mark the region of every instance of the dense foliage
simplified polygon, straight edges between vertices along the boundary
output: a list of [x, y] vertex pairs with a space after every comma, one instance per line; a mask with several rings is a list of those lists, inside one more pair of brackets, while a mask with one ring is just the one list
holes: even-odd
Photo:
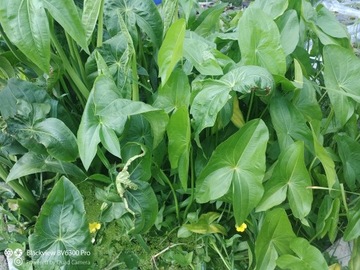
[[0, 139], [1, 245], [9, 266], [20, 269], [327, 269], [337, 261], [324, 251], [340, 237], [353, 242], [355, 248], [348, 268], [360, 270], [360, 145], [359, 141], [360, 61], [353, 51], [346, 28], [322, 5], [314, 7], [306, 0], [256, 0], [243, 10], [229, 8], [229, 3], [220, 3], [203, 10], [195, 0], [165, 0], [159, 7], [151, 0], [13, 0], [0, 2]]

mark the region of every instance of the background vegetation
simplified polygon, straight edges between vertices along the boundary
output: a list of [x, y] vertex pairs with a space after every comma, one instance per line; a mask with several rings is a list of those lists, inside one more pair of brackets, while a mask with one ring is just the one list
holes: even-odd
[[157, 7], [152, 0], [46, 0], [0, 1], [0, 139], [1, 245], [10, 268], [23, 269], [194, 269], [338, 269], [339, 265], [325, 251], [338, 237], [354, 243], [349, 269], [360, 269], [360, 212], [359, 186], [360, 177], [359, 110], [360, 60], [355, 55], [345, 27], [322, 5], [314, 7], [307, 0], [255, 0], [246, 10], [230, 9], [226, 2], [203, 10], [195, 0], [167, 0]]

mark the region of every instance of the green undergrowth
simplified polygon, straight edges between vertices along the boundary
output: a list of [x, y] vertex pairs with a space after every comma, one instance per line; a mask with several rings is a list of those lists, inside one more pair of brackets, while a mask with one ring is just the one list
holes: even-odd
[[23, 270], [92, 269], [215, 269], [238, 270], [306, 269], [313, 270], [337, 269], [339, 260], [327, 254], [326, 249], [340, 238], [354, 246], [348, 269], [360, 270], [360, 92], [360, 62], [346, 28], [322, 5], [306, 0], [265, 0], [245, 1], [250, 4], [245, 9], [231, 8], [229, 2], [217, 1], [204, 9], [197, 0], [165, 0], [158, 6], [151, 0], [14, 0], [0, 2], [0, 176], [1, 216], [0, 249], [11, 267]]

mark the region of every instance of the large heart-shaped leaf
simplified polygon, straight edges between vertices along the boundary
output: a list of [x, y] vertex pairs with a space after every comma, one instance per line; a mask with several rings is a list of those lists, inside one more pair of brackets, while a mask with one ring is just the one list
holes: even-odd
[[92, 260], [91, 253], [91, 240], [89, 228], [85, 213], [84, 205], [82, 196], [74, 184], [72, 184], [67, 178], [62, 177], [55, 185], [43, 205], [40, 213], [35, 225], [34, 232], [29, 238], [29, 244], [33, 262], [37, 264], [37, 269], [55, 269], [56, 266], [64, 266], [69, 264], [69, 269], [89, 269]]
[[121, 96], [124, 98], [131, 98], [131, 76], [132, 71], [131, 66], [131, 51], [130, 53], [131, 48], [128, 47], [128, 41], [123, 33], [120, 33], [115, 36], [105, 41], [102, 46], [93, 52], [88, 59], [85, 65], [85, 69], [90, 83], [93, 84], [98, 75], [103, 74], [108, 76], [111, 75], [115, 83], [120, 90]]
[[325, 66], [324, 71], [324, 77], [325, 83], [329, 97], [334, 109], [336, 118], [337, 118], [343, 126], [354, 113], [355, 106], [353, 101], [360, 102], [360, 92], [359, 88], [360, 80], [358, 72], [360, 68], [360, 60], [352, 51], [335, 45], [329, 45], [324, 47], [324, 54], [323, 52]]
[[196, 199], [199, 203], [203, 203], [220, 198], [230, 191], [233, 198], [234, 213], [237, 225], [242, 225], [247, 216], [260, 200], [263, 193], [262, 181], [265, 171], [265, 153], [267, 142], [269, 137], [267, 128], [262, 120], [257, 119], [247, 123], [238, 131], [216, 148], [208, 163], [200, 174], [197, 180], [197, 186]]
[[273, 125], [276, 131], [281, 150], [286, 149], [296, 140], [301, 140], [305, 142], [305, 146], [309, 149], [312, 149], [313, 145], [311, 132], [306, 123], [304, 116], [297, 110], [295, 106], [291, 103], [284, 97], [279, 97], [271, 99], [270, 108], [270, 113]]
[[214, 54], [216, 48], [216, 44], [211, 42], [191, 31], [187, 31], [184, 41], [184, 45], [183, 50], [184, 56], [201, 74], [206, 75], [222, 75], [223, 73], [222, 69]]
[[165, 85], [159, 88], [157, 94], [156, 99], [153, 105], [155, 107], [164, 109], [168, 113], [173, 110], [177, 108], [184, 107], [182, 106], [188, 107], [190, 102], [190, 87], [188, 79], [186, 75], [182, 69], [175, 69], [171, 74], [170, 78], [168, 80]]
[[[77, 145], [75, 136], [63, 122], [56, 118], [47, 118], [35, 124], [16, 122], [18, 121], [9, 121], [8, 126], [9, 133], [13, 135], [23, 146], [31, 150], [33, 150], [39, 153], [46, 153], [46, 152], [55, 158], [64, 161], [74, 161], [78, 155]], [[41, 149], [43, 148], [47, 151], [45, 152]]]
[[295, 49], [299, 41], [300, 37], [300, 25], [299, 20], [297, 14], [295, 10], [287, 10], [276, 22], [280, 31], [281, 40], [281, 44], [283, 48], [286, 55], [288, 55], [292, 53]]
[[233, 69], [223, 76], [221, 77], [220, 81], [227, 83], [232, 90], [243, 94], [247, 94], [253, 92], [259, 96], [264, 96], [269, 95], [274, 88], [274, 80], [272, 76], [269, 71], [264, 68], [257, 66], [247, 65], [249, 66], [243, 66]]
[[307, 216], [310, 211], [313, 198], [312, 195], [312, 191], [307, 187], [311, 186], [311, 180], [304, 161], [304, 143], [298, 140], [279, 156], [278, 162], [275, 167], [272, 175], [265, 185], [265, 192], [263, 197], [257, 208], [257, 211], [264, 211], [283, 202], [287, 196], [292, 211], [294, 216], [302, 220]]
[[0, 92], [0, 111], [2, 116], [5, 120], [10, 117], [13, 117], [19, 113], [19, 103], [23, 101], [30, 103], [36, 103], [38, 107], [40, 103], [41, 104], [47, 104], [48, 107], [52, 109], [49, 105], [54, 103], [46, 91], [38, 86], [32, 83], [13, 78], [9, 79], [4, 88]]
[[270, 16], [260, 9], [253, 7], [248, 7], [240, 19], [238, 26], [238, 32], [239, 34], [238, 39], [241, 52], [242, 63], [246, 65], [256, 65], [264, 67], [269, 70], [273, 74], [284, 75], [286, 68], [285, 54], [281, 44], [280, 34], [277, 26]]
[[288, 6], [288, 0], [259, 0], [255, 1], [253, 6], [257, 8], [261, 9], [269, 15], [271, 16], [271, 18], [275, 19], [284, 13]]
[[284, 209], [279, 208], [270, 211], [266, 213], [262, 226], [255, 242], [255, 246], [256, 270], [270, 270], [274, 269], [276, 265], [276, 261], [279, 255], [291, 253], [289, 246], [292, 240], [296, 238], [291, 226], [290, 222]]
[[201, 91], [196, 95], [193, 101], [190, 111], [194, 119], [194, 126], [195, 134], [199, 134], [204, 128], [213, 126], [217, 117], [217, 116], [220, 111], [231, 97], [230, 92], [231, 88], [226, 84], [224, 82], [212, 80], [208, 80], [203, 83], [203, 87]]
[[195, 133], [198, 135], [204, 128], [213, 126], [217, 118], [218, 114], [228, 101], [231, 98], [230, 91], [235, 91], [244, 94], [248, 94], [252, 92], [259, 96], [264, 96], [269, 94], [273, 90], [274, 82], [272, 75], [264, 68], [256, 66], [243, 66], [233, 69], [223, 76], [218, 80], [204, 80], [201, 86], [201, 90], [195, 97], [192, 103], [191, 110], [194, 120], [194, 125]]
[[81, 169], [80, 169], [74, 164], [60, 161], [50, 157], [38, 154], [32, 152], [28, 152], [21, 157], [14, 165], [11, 169], [7, 178], [6, 181], [10, 181], [31, 174], [43, 172], [51, 172], [58, 173], [66, 175], [71, 175], [78, 178], [82, 179], [86, 179], [86, 176]]
[[88, 169], [97, 151], [97, 146], [101, 141], [104, 147], [111, 153], [118, 157], [121, 157], [119, 140], [116, 138], [122, 134], [129, 116], [133, 115], [142, 114], [149, 122], [153, 130], [154, 142], [153, 148], [160, 142], [164, 133], [168, 118], [167, 113], [142, 102], [123, 99], [113, 80], [105, 75], [100, 75], [96, 80], [92, 91], [91, 92], [84, 111], [78, 132], [78, 141], [80, 157], [85, 168]]
[[322, 254], [318, 249], [313, 246], [306, 240], [302, 238], [296, 238], [290, 242], [290, 246], [291, 250], [296, 254], [294, 255], [286, 254], [282, 255], [277, 259], [276, 263], [280, 268], [285, 269], [297, 270], [301, 270], [305, 269], [310, 270], [328, 269], [328, 266]]
[[[105, 0], [104, 5], [104, 14], [105, 24], [108, 31], [113, 36], [120, 32], [119, 17], [117, 16], [121, 15], [126, 23], [127, 27], [133, 38], [137, 38], [137, 26], [146, 33], [153, 43], [159, 48], [163, 37], [163, 25], [161, 17], [156, 6], [152, 0]], [[135, 39], [133, 43], [137, 43]]]

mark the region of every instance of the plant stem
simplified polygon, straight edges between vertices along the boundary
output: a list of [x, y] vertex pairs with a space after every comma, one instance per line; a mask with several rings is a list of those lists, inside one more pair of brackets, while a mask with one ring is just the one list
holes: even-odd
[[101, 47], [103, 43], [103, 12], [104, 0], [101, 0], [100, 9], [98, 19], [98, 25], [97, 38], [97, 42], [96, 46], [99, 47]]
[[253, 105], [255, 92], [253, 91], [251, 92], [250, 101], [249, 108], [247, 113], [246, 122], [247, 122], [249, 121], [251, 112]]
[[76, 64], [77, 68], [80, 73], [83, 82], [86, 78], [85, 71], [80, 55], [78, 51], [78, 48], [76, 44], [72, 38], [66, 33], [66, 37], [72, 58], [75, 62], [74, 64]]
[[132, 73], [132, 100], [135, 101], [139, 101], [139, 94], [138, 81], [137, 64], [136, 60], [136, 56], [135, 52], [133, 53], [131, 61], [132, 61], [131, 65]]
[[158, 174], [157, 174], [160, 179], [168, 184], [170, 188], [173, 195], [175, 207], [176, 215], [177, 219], [180, 225], [180, 222], [179, 205], [178, 200], [176, 194], [176, 192], [168, 177], [165, 174], [160, 168], [156, 167], [157, 171]]
[[[50, 31], [51, 35], [51, 39], [55, 48], [59, 55], [61, 59], [65, 69], [72, 80], [76, 86], [75, 90], [79, 100], [87, 99], [89, 95], [89, 91], [78, 75], [74, 69], [71, 65], [65, 53], [62, 48], [53, 31]], [[79, 89], [80, 93], [77, 91]]]
[[195, 184], [194, 169], [193, 152], [192, 146], [191, 148], [190, 153], [190, 175], [191, 191], [190, 200], [184, 212], [184, 213], [183, 219], [186, 219], [186, 217], [194, 200], [195, 192]]
[[231, 270], [231, 268], [227, 261], [225, 259], [216, 245], [214, 241], [211, 241], [209, 242], [211, 247], [214, 249], [221, 259], [228, 270]]
[[346, 213], [348, 214], [349, 211], [348, 206], [346, 200], [346, 198], [345, 194], [344, 185], [342, 184], [340, 184], [340, 188], [343, 202]]
[[320, 133], [325, 134], [333, 118], [334, 114], [334, 110], [332, 106], [331, 105], [331, 109], [329, 115], [330, 116], [328, 116], [323, 128], [322, 132]]

